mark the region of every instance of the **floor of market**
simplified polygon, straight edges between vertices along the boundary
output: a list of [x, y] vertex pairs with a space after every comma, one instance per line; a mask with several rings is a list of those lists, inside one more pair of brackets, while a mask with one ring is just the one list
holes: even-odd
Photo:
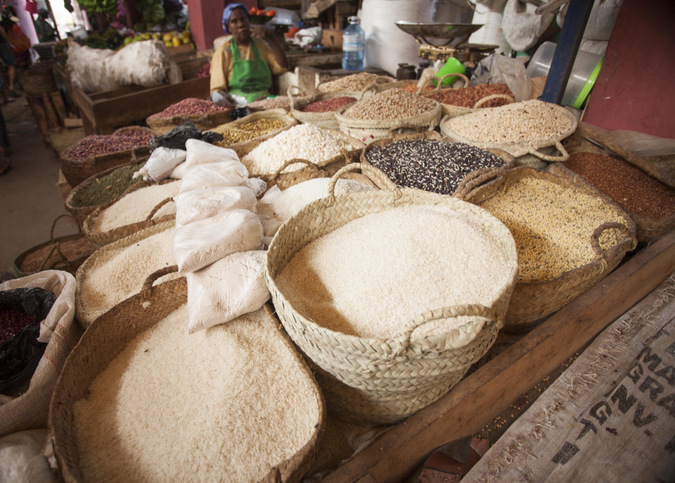
[[[0, 177], [0, 278], [15, 274], [13, 267], [15, 258], [25, 251], [50, 239], [50, 230], [54, 221], [60, 214], [67, 213], [62, 196], [57, 185], [60, 166], [58, 155], [42, 137], [25, 97], [23, 96], [0, 107], [7, 127], [11, 153], [10, 158], [11, 168]], [[55, 237], [77, 233], [77, 223], [71, 218], [63, 218], [58, 221], [54, 231]]]

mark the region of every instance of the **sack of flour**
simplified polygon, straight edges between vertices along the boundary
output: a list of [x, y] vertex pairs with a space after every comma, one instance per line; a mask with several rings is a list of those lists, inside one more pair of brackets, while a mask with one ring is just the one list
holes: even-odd
[[240, 186], [220, 187], [189, 191], [177, 194], [174, 198], [176, 206], [176, 225], [186, 225], [190, 223], [214, 216], [222, 212], [234, 209], [244, 209], [255, 213], [257, 201], [255, 194], [248, 186]]
[[231, 149], [214, 145], [198, 139], [188, 139], [185, 143], [187, 154], [186, 162], [187, 166], [223, 162], [230, 162], [234, 161], [239, 162], [239, 158], [235, 151]]

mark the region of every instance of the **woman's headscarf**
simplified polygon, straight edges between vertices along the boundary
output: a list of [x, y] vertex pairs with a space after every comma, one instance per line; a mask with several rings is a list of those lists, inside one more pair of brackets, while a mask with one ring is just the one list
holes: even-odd
[[222, 23], [224, 31], [229, 34], [228, 26], [230, 17], [232, 13], [235, 9], [240, 8], [245, 12], [246, 16], [250, 19], [250, 17], [246, 8], [243, 4], [239, 3], [231, 3], [226, 6], [223, 12]]

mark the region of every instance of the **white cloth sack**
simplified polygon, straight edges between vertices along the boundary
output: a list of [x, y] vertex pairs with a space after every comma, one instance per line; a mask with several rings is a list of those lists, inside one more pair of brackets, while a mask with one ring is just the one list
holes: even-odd
[[110, 49], [98, 49], [82, 46], [70, 38], [68, 41], [68, 57], [66, 63], [66, 67], [73, 85], [81, 90], [85, 93], [91, 93], [112, 90], [122, 86], [114, 78], [108, 69], [108, 64], [104, 61], [108, 58], [113, 56], [115, 52]]
[[182, 81], [182, 77], [176, 80], [176, 71], [171, 67], [174, 62], [171, 58], [163, 43], [157, 39], [130, 43], [105, 60], [108, 66], [108, 70], [116, 82], [122, 85], [137, 85], [145, 87], [152, 87], [170, 83], [170, 73], [173, 81]]
[[236, 161], [225, 161], [221, 162], [200, 165], [186, 166], [179, 191], [181, 193], [193, 190], [205, 189], [219, 187], [236, 186], [244, 184], [248, 176], [248, 171], [243, 163]]
[[68, 355], [79, 339], [82, 333], [78, 325], [73, 323], [75, 308], [76, 280], [69, 272], [56, 270], [46, 270], [22, 278], [10, 280], [0, 284], [0, 291], [26, 287], [38, 287], [53, 293], [57, 298], [45, 320], [41, 323], [39, 341], [49, 343], [32, 377], [27, 391], [17, 397], [3, 396], [0, 400], [0, 436], [24, 430], [46, 427], [50, 400], [60, 372]]
[[133, 175], [134, 178], [141, 177], [145, 180], [160, 181], [170, 176], [177, 166], [185, 161], [186, 157], [186, 150], [175, 149], [164, 147], [157, 147], [151, 154], [148, 160], [142, 168]]
[[259, 177], [255, 177], [251, 178], [247, 178], [243, 184], [253, 190], [254, 193], [257, 199], [266, 192], [267, 188], [267, 183]]
[[47, 436], [47, 428], [17, 432], [0, 438], [0, 482], [15, 482], [50, 483], [57, 480], [52, 476], [47, 458], [41, 453]]
[[204, 141], [192, 138], [187, 140], [185, 144], [187, 153], [186, 160], [187, 166], [223, 162], [240, 162], [239, 158], [235, 151], [231, 149], [214, 145]]
[[530, 3], [521, 2], [518, 0], [508, 0], [504, 9], [502, 21], [502, 30], [505, 38], [511, 48], [517, 51], [525, 51], [536, 45], [541, 37], [551, 24], [556, 12], [547, 12], [540, 14], [536, 13], [537, 6]]
[[176, 227], [173, 239], [173, 255], [181, 273], [192, 272], [205, 267], [221, 259], [230, 254], [242, 251], [254, 250], [258, 248], [263, 235], [263, 229], [257, 215], [248, 210], [235, 209], [186, 225]]
[[530, 79], [527, 75], [525, 65], [526, 58], [522, 57], [511, 58], [501, 54], [492, 54], [479, 62], [470, 80], [470, 85], [472, 86], [490, 83], [501, 83], [506, 84], [514, 95], [516, 103], [527, 100], [532, 99], [532, 83]]
[[184, 177], [184, 173], [187, 167], [186, 163], [184, 162], [178, 164], [172, 171], [169, 176], [169, 178], [176, 179], [181, 179]]
[[240, 316], [260, 309], [271, 296], [265, 281], [265, 269], [266, 251], [258, 250], [234, 253], [200, 270], [187, 274], [188, 300], [188, 331], [191, 333], [228, 322]]
[[252, 212], [256, 211], [257, 200], [254, 192], [248, 186], [233, 186], [229, 187], [221, 187], [199, 190], [193, 190], [176, 195], [174, 199], [176, 206], [176, 225], [184, 225], [217, 215], [222, 212], [234, 209], [244, 209]]

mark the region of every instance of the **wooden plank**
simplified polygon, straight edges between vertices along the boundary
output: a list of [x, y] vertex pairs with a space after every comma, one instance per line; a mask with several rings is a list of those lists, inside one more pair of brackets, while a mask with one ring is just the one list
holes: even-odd
[[51, 99], [50, 95], [46, 94], [42, 94], [40, 97], [47, 117], [48, 124], [50, 129], [55, 129], [61, 126], [57, 115], [53, 105]]
[[49, 129], [47, 115], [41, 101], [39, 97], [30, 96], [26, 96], [30, 108], [37, 124], [40, 129], [42, 135], [46, 136]]
[[65, 119], [68, 118], [68, 113], [60, 91], [56, 91], [49, 94], [57, 116], [59, 120], [59, 125], [64, 127], [65, 123]]
[[401, 481], [417, 467], [431, 451], [447, 443], [473, 434], [508, 407], [521, 394], [528, 390], [590, 341], [610, 323], [629, 309], [658, 286], [665, 278], [675, 271], [675, 229], [644, 248], [603, 280], [554, 314], [517, 342], [463, 380], [442, 398], [376, 438], [365, 448], [344, 463], [325, 478], [325, 482], [360, 481]]

